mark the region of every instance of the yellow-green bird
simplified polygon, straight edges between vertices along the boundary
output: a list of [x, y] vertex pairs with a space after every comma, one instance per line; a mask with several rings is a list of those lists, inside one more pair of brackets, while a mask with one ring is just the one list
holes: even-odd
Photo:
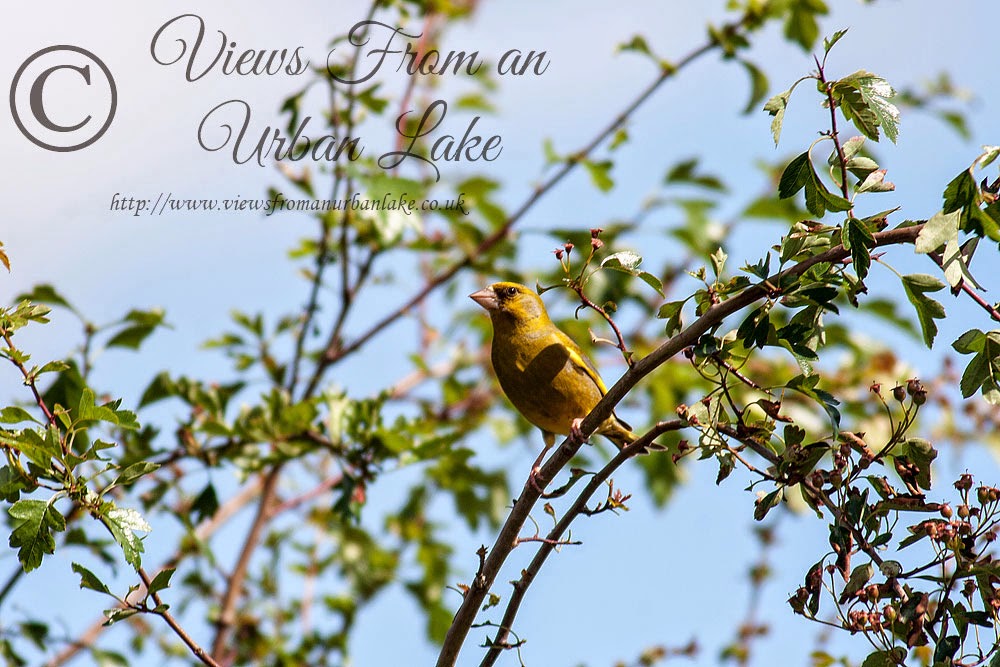
[[[490, 314], [494, 331], [491, 354], [492, 363], [502, 389], [515, 408], [530, 422], [543, 431], [545, 448], [536, 462], [536, 467], [554, 442], [556, 434], [580, 437], [579, 424], [602, 398], [607, 390], [595, 367], [571, 338], [553, 324], [539, 295], [526, 286], [511, 282], [497, 282], [469, 296]], [[607, 437], [620, 449], [636, 439], [628, 425], [613, 414], [594, 431]]]

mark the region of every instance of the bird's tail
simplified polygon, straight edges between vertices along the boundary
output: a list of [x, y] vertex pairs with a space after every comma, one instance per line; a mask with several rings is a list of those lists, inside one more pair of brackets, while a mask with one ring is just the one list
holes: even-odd
[[597, 431], [613, 442], [618, 449], [622, 449], [636, 440], [637, 436], [633, 432], [628, 424], [624, 422], [614, 415]]

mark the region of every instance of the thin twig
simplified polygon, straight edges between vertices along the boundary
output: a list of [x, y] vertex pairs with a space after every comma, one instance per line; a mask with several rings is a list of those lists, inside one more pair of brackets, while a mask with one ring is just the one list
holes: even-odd
[[[229, 520], [258, 495], [263, 485], [263, 478], [258, 476], [222, 505], [213, 516], [201, 522], [193, 532], [194, 539], [199, 542], [207, 540]], [[46, 663], [46, 667], [60, 667], [70, 661], [82, 650], [95, 645], [101, 634], [110, 627], [106, 625], [106, 619], [103, 615], [94, 621], [73, 641]], [[161, 565], [160, 570], [176, 568], [184, 556], [191, 552], [182, 548], [176, 551]], [[128, 605], [119, 604], [117, 608], [124, 608]]]
[[635, 441], [621, 449], [588, 483], [581, 491], [572, 505], [546, 536], [531, 562], [521, 573], [520, 578], [513, 582], [514, 590], [509, 600], [496, 634], [490, 643], [490, 648], [479, 667], [488, 667], [494, 664], [502, 651], [509, 647], [507, 640], [521, 603], [528, 589], [548, 557], [556, 547], [566, 543], [561, 538], [572, 523], [581, 513], [585, 513], [589, 501], [619, 467], [628, 460], [646, 451], [649, 445], [660, 435], [667, 432], [679, 430], [685, 427], [685, 422], [678, 420], [659, 423]]
[[[183, 628], [176, 620], [163, 603], [157, 591], [152, 591], [151, 596], [156, 604], [156, 609], [149, 611], [163, 618], [175, 633], [199, 660], [210, 667], [221, 667], [219, 663], [200, 646]], [[150, 589], [151, 579], [141, 566], [137, 571], [148, 592]]]
[[[24, 384], [29, 387], [34, 397], [36, 403], [43, 413], [50, 426], [57, 426], [56, 418], [47, 406], [36, 385], [35, 380], [23, 363], [11, 356], [9, 360], [21, 373], [24, 379]], [[3, 338], [9, 348], [12, 350], [16, 349], [12, 340], [12, 336], [8, 333], [4, 333]]]
[[[1000, 322], [1000, 311], [986, 301], [963, 279], [956, 288], [959, 289], [965, 293], [978, 305], [989, 314], [993, 320]], [[944, 270], [943, 258], [937, 253], [932, 253], [929, 255], [942, 271]]]
[[236, 607], [243, 593], [243, 585], [248, 572], [250, 561], [259, 543], [265, 527], [274, 515], [271, 511], [283, 465], [277, 464], [265, 475], [258, 505], [258, 511], [246, 537], [236, 564], [227, 581], [227, 588], [222, 600], [216, 633], [211, 654], [222, 657], [226, 651], [232, 629], [236, 619]]
[[[824, 65], [818, 59], [814, 57], [818, 68], [819, 81], [823, 84], [824, 91], [827, 97], [827, 102], [831, 118], [831, 131], [829, 135], [833, 141], [838, 158], [838, 161], [841, 173], [841, 181], [840, 186], [844, 199], [850, 199], [850, 195], [848, 181], [847, 160], [840, 142], [838, 133], [836, 112], [837, 106], [832, 94], [832, 86], [826, 81], [824, 70]], [[853, 218], [853, 211], [848, 211], [848, 214]]]
[[[317, 386], [322, 376], [331, 365], [360, 349], [370, 340], [423, 301], [426, 297], [453, 278], [457, 273], [470, 266], [506, 238], [509, 232], [534, 205], [610, 136], [667, 80], [679, 70], [718, 46], [712, 41], [692, 51], [670, 68], [663, 68], [659, 76], [652, 82], [606, 126], [589, 142], [561, 165], [552, 175], [536, 188], [499, 228], [485, 238], [477, 247], [431, 278], [411, 298], [375, 323], [349, 343], [345, 344], [331, 336], [316, 368], [310, 386]], [[729, 28], [736, 29], [743, 25], [742, 21]]]
[[595, 303], [584, 294], [582, 286], [576, 285], [574, 289], [583, 304], [599, 313], [611, 327], [615, 334], [617, 341], [616, 347], [620, 350], [626, 362], [630, 367], [633, 363], [632, 354], [626, 344], [623, 336], [618, 326], [614, 320], [606, 310]]
[[[328, 257], [332, 232], [332, 228], [325, 220], [320, 219], [321, 230], [316, 259], [316, 269], [310, 285], [310, 292], [302, 325], [297, 333], [288, 386], [289, 392], [294, 392], [298, 384], [300, 369], [305, 350], [305, 342], [319, 306], [319, 295], [323, 282], [323, 274], [329, 263]], [[346, 295], [352, 291], [349, 280], [349, 248], [348, 239], [350, 208], [345, 208], [340, 223], [340, 235], [338, 244], [340, 256], [342, 292]], [[340, 120], [336, 106], [337, 87], [331, 78], [329, 82], [330, 106], [330, 122], [335, 134], [338, 134]], [[346, 119], [346, 130], [342, 135], [349, 137], [353, 135], [356, 97], [348, 94], [348, 101], [345, 115]], [[353, 300], [342, 296], [341, 309], [334, 327], [339, 338], [339, 329]], [[335, 168], [331, 190], [331, 197], [336, 200], [342, 177], [343, 171]], [[351, 62], [351, 80], [355, 79], [360, 50], [356, 50]], [[347, 176], [344, 189], [345, 197], [350, 197], [353, 184], [351, 177]], [[371, 3], [366, 20], [372, 20], [379, 4], [377, 0]], [[311, 395], [313, 390], [309, 389], [305, 396]]]

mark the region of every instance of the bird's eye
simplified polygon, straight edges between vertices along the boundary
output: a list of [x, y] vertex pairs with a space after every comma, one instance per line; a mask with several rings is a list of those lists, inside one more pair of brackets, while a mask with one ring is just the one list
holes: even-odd
[[517, 288], [512, 286], [510, 286], [505, 289], [506, 296], [514, 296], [517, 292]]

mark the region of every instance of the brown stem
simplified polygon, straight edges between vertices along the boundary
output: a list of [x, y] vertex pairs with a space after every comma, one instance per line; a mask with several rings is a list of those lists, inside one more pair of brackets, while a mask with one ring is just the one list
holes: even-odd
[[[202, 542], [208, 539], [246, 505], [258, 496], [263, 485], [263, 478], [259, 477], [242, 488], [239, 493], [224, 503], [212, 517], [204, 520], [192, 531], [195, 541]], [[102, 633], [110, 627], [106, 625], [106, 618], [102, 615], [91, 624], [73, 641], [46, 663], [46, 667], [60, 667], [70, 661], [82, 650], [95, 644]], [[162, 565], [160, 569], [176, 568], [187, 551], [179, 548]], [[126, 606], [118, 604], [119, 609]]]
[[[964, 292], [978, 305], [989, 314], [993, 320], [1000, 322], [1000, 312], [993, 306], [987, 302], [963, 279], [956, 288]], [[943, 260], [940, 254], [932, 252], [929, 256], [943, 271], [944, 269]]]
[[[516, 544], [517, 536], [541, 493], [540, 488], [553, 479], [575, 454], [581, 445], [566, 439], [549, 458], [539, 472], [525, 484], [513, 509], [502, 527], [479, 575], [468, 589], [448, 631], [437, 662], [437, 667], [453, 667], [476, 616], [501, 567]], [[610, 416], [614, 408], [640, 380], [687, 347], [695, 343], [700, 336], [720, 325], [727, 318], [772, 293], [759, 283], [723, 302], [712, 306], [686, 329], [664, 342], [652, 352], [638, 361], [610, 388], [605, 396], [583, 420], [580, 427], [583, 434], [589, 435]], [[786, 279], [800, 276], [816, 264], [836, 262], [850, 254], [841, 244], [786, 269], [765, 282], [771, 285], [782, 285]], [[875, 247], [914, 242], [924, 225], [914, 225], [876, 233], [874, 237]], [[760, 455], [773, 460], [774, 454], [761, 447]]]
[[[11, 363], [15, 365], [21, 373], [24, 378], [24, 384], [29, 387], [34, 397], [36, 403], [43, 413], [50, 426], [57, 426], [56, 418], [47, 406], [27, 368], [18, 359], [10, 358]], [[15, 349], [11, 334], [3, 333], [3, 339], [11, 350]]]
[[832, 500], [826, 492], [812, 484], [807, 478], [800, 483], [816, 497], [821, 499], [823, 503], [830, 511], [833, 516], [836, 523], [848, 529], [857, 544], [859, 549], [867, 555], [880, 567], [883, 563], [883, 559], [865, 538], [861, 531], [845, 518], [839, 507]]
[[272, 507], [282, 469], [280, 464], [274, 466], [264, 477], [257, 513], [245, 540], [236, 564], [227, 581], [227, 588], [222, 601], [217, 629], [212, 648], [212, 654], [220, 657], [229, 652], [227, 648], [232, 630], [236, 620], [236, 608], [243, 592], [243, 585], [247, 575], [251, 558], [259, 543], [265, 527], [273, 516]]
[[[152, 592], [151, 595], [158, 609], [150, 611], [162, 617], [175, 633], [199, 660], [210, 667], [221, 667], [219, 663], [210, 655], [184, 630], [165, 606], [157, 592]], [[152, 580], [141, 566], [137, 571], [148, 592]]]
[[[830, 137], [832, 138], [838, 158], [841, 174], [841, 181], [840, 185], [842, 194], [845, 199], [850, 199], [850, 195], [848, 183], [847, 161], [840, 142], [838, 133], [836, 112], [837, 106], [832, 94], [832, 85], [826, 80], [823, 66], [816, 57], [819, 79], [823, 86], [827, 97], [827, 101], [831, 119], [831, 128]], [[852, 211], [848, 214], [853, 216]]]
[[[289, 392], [295, 392], [299, 379], [299, 372], [305, 348], [305, 342], [319, 306], [319, 293], [323, 283], [323, 274], [328, 264], [327, 256], [329, 251], [332, 233], [331, 227], [321, 219], [321, 230], [316, 259], [316, 269], [310, 287], [310, 292], [302, 325], [296, 336], [295, 345], [288, 385]], [[340, 254], [342, 291], [350, 292], [349, 281], [349, 254], [348, 237], [350, 211], [345, 209], [341, 222], [341, 232], [338, 245]], [[338, 135], [340, 121], [336, 104], [337, 87], [331, 79], [329, 83], [330, 99], [330, 117], [334, 135]], [[346, 111], [346, 129], [343, 135], [349, 137], [353, 135], [354, 123], [353, 114], [356, 102], [355, 96], [349, 94]], [[342, 174], [342, 170], [334, 170], [334, 175], [331, 195], [336, 200]], [[351, 63], [351, 80], [355, 78], [360, 51], [356, 51]], [[341, 312], [337, 320], [343, 320], [350, 305], [350, 300], [343, 298]], [[371, 3], [366, 20], [372, 20], [379, 4], [377, 0]], [[352, 188], [352, 179], [348, 176], [345, 183], [345, 196], [350, 197]]]
[[631, 353], [628, 349], [623, 336], [619, 328], [616, 323], [603, 307], [599, 306], [590, 299], [584, 294], [582, 286], [576, 286], [574, 289], [583, 304], [601, 314], [614, 331], [617, 341], [616, 347], [620, 350], [627, 364], [631, 366], [633, 362]]
[[576, 498], [573, 504], [546, 536], [531, 562], [521, 573], [520, 578], [512, 583], [514, 590], [509, 600], [496, 634], [490, 644], [489, 650], [479, 666], [488, 667], [494, 664], [502, 651], [512, 647], [508, 640], [516, 616], [528, 589], [548, 557], [556, 547], [567, 543], [561, 537], [568, 529], [573, 520], [586, 511], [586, 507], [591, 498], [604, 484], [616, 470], [628, 460], [646, 451], [655, 438], [666, 432], [680, 430], [686, 424], [678, 419], [667, 422], [660, 422], [634, 442], [621, 449], [588, 483]]

